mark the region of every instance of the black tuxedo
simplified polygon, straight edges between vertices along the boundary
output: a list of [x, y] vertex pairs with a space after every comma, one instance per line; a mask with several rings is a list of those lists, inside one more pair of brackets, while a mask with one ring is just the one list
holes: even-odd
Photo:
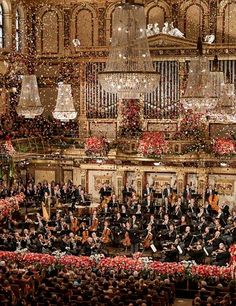
[[163, 194], [164, 198], [170, 196], [173, 192], [173, 188], [169, 187], [171, 188], [166, 188], [163, 190]]
[[149, 188], [145, 188], [143, 191], [143, 197], [147, 197], [147, 196], [152, 194], [153, 190], [150, 186]]

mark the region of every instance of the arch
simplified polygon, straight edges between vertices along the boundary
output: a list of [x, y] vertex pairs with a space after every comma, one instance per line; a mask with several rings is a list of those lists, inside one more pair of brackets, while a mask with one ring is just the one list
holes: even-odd
[[[190, 0], [189, 1], [183, 2], [181, 6], [180, 7], [181, 14], [183, 15], [183, 26], [185, 34], [187, 38], [197, 40], [197, 39], [199, 35], [199, 26], [201, 26], [201, 31], [202, 35], [204, 35], [210, 31], [208, 31], [209, 19], [209, 6], [207, 2], [202, 0], [194, 2]], [[187, 25], [189, 24], [187, 23], [191, 23], [191, 27]], [[201, 16], [200, 25], [199, 24], [199, 20]], [[188, 12], [189, 14], [189, 20], [188, 17]]]
[[12, 8], [11, 3], [9, 0], [1, 0], [0, 3], [2, 5], [3, 11], [3, 20], [4, 18], [3, 27], [3, 43], [2, 47], [6, 49], [10, 49], [12, 44], [12, 27], [11, 16], [11, 12]]
[[227, 1], [223, 7], [222, 12], [223, 22], [221, 32], [222, 30], [222, 42], [225, 43], [235, 43], [236, 41], [236, 32], [235, 17], [234, 17], [236, 14], [236, 3], [232, 1]]
[[63, 50], [64, 33], [63, 22], [63, 16], [60, 10], [54, 7], [48, 6], [49, 7], [45, 7], [40, 8], [36, 13], [37, 27], [36, 39], [37, 51], [44, 54], [57, 54]]
[[165, 21], [172, 21], [172, 15], [171, 8], [167, 2], [165, 1], [158, 1], [158, 3], [153, 3], [153, 1], [151, 1], [145, 6], [146, 18], [146, 23], [155, 23], [157, 22], [159, 24], [160, 30], [163, 26]]
[[[87, 4], [82, 4], [84, 5], [80, 5], [75, 9], [74, 9], [72, 14], [71, 33], [71, 44], [73, 40], [73, 39], [77, 38], [80, 39], [82, 47], [93, 46], [98, 44], [98, 18], [97, 11], [92, 6]], [[80, 17], [83, 21], [83, 27], [78, 27], [78, 23], [80, 19]]]

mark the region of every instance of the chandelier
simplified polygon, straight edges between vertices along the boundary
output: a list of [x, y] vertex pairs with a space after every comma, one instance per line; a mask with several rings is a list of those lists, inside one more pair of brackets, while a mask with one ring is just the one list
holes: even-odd
[[22, 85], [20, 97], [18, 105], [16, 108], [16, 110], [19, 116], [23, 116], [26, 118], [34, 118], [37, 116], [41, 115], [43, 112], [44, 108], [41, 104], [39, 95], [37, 82], [36, 75], [23, 75], [22, 80]]
[[216, 106], [218, 100], [220, 88], [220, 81], [219, 77], [223, 78], [217, 73], [210, 72], [209, 66], [209, 62], [207, 58], [201, 55], [196, 58], [192, 59], [189, 65], [189, 72], [186, 89], [182, 99], [183, 107], [186, 109], [192, 109], [196, 111], [206, 112], [207, 110], [212, 109]]
[[111, 93], [118, 94], [118, 97], [122, 99], [139, 99], [142, 94], [150, 93], [155, 90], [158, 84], [160, 77], [154, 69], [148, 46], [148, 42], [146, 34], [146, 19], [143, 4], [136, 4], [131, 0], [126, 0], [125, 2], [117, 5], [113, 14], [113, 28], [112, 33], [111, 48], [105, 70], [98, 75], [99, 81], [104, 90]]
[[64, 122], [75, 119], [77, 115], [77, 113], [75, 109], [73, 99], [71, 85], [69, 84], [63, 84], [62, 82], [58, 84], [58, 92], [56, 106], [53, 115], [54, 118]]

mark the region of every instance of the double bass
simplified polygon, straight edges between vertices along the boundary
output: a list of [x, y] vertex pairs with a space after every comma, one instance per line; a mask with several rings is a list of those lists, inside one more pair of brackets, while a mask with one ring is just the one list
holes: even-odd
[[208, 201], [211, 207], [211, 209], [216, 211], [217, 212], [219, 211], [219, 207], [218, 205], [219, 199], [218, 195], [214, 194], [213, 194], [209, 196]]

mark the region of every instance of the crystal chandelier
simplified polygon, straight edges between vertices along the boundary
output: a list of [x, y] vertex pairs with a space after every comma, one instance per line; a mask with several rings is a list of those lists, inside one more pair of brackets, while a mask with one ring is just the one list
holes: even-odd
[[72, 85], [68, 84], [59, 83], [58, 86], [58, 93], [56, 105], [53, 115], [54, 118], [64, 122], [75, 119], [77, 115], [77, 113], [75, 109], [73, 99], [71, 86]]
[[215, 73], [210, 72], [209, 67], [209, 62], [207, 58], [203, 56], [199, 56], [191, 61], [189, 67], [189, 72], [186, 89], [182, 99], [182, 102], [185, 109], [192, 109], [196, 111], [200, 111], [204, 112], [215, 107], [217, 103], [220, 88], [219, 87], [219, 75]]
[[111, 93], [118, 94], [119, 99], [139, 99], [142, 94], [150, 93], [155, 90], [158, 84], [160, 77], [155, 71], [153, 65], [149, 50], [147, 37], [146, 34], [146, 19], [143, 5], [139, 4], [135, 4], [133, 0], [126, 0], [125, 3], [118, 4], [113, 14], [113, 26], [111, 48], [105, 70], [99, 74], [99, 81], [104, 90]]
[[235, 122], [236, 120], [236, 102], [235, 91], [235, 87], [234, 83], [230, 83], [230, 80], [229, 73], [227, 73], [226, 80], [226, 82], [222, 84], [220, 93], [219, 100], [215, 109], [209, 114], [210, 118], [211, 119], [224, 122], [231, 121]]
[[16, 108], [16, 110], [19, 116], [23, 116], [26, 118], [34, 118], [37, 116], [41, 115], [43, 112], [44, 108], [41, 104], [39, 95], [37, 82], [36, 75], [24, 75], [22, 78], [22, 85], [20, 97], [18, 105]]

